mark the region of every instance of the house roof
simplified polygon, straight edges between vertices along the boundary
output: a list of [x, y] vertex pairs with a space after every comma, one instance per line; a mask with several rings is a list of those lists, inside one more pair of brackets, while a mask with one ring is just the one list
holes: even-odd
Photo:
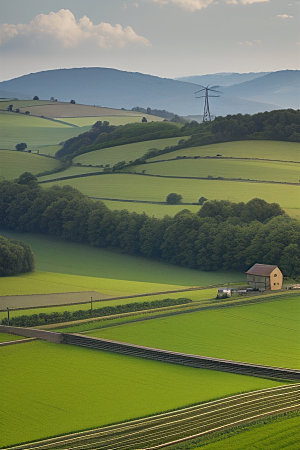
[[266, 276], [270, 276], [274, 269], [278, 268], [278, 266], [274, 265], [268, 265], [255, 263], [246, 273], [246, 274], [257, 275]]

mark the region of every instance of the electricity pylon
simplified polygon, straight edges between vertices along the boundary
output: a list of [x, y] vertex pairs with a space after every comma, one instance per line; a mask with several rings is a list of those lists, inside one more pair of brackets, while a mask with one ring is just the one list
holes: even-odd
[[205, 98], [204, 107], [203, 119], [202, 122], [211, 121], [211, 118], [209, 106], [209, 98], [212, 97], [220, 97], [218, 94], [217, 96], [211, 95], [209, 97], [209, 91], [219, 93], [221, 93], [221, 91], [218, 91], [211, 88], [209, 88], [209, 84], [207, 87], [199, 85], [203, 88], [198, 91], [195, 92], [195, 94], [205, 91], [205, 95], [200, 96], [196, 96], [196, 98]]

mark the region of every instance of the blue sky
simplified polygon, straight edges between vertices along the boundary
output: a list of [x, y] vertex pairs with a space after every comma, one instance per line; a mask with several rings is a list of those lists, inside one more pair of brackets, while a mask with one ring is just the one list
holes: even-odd
[[0, 0], [0, 42], [1, 60], [0, 81], [32, 72], [51, 69], [77, 67], [110, 67], [122, 70], [146, 73], [169, 78], [220, 72], [251, 72], [299, 69], [299, 1], [287, 0], [85, 0]]

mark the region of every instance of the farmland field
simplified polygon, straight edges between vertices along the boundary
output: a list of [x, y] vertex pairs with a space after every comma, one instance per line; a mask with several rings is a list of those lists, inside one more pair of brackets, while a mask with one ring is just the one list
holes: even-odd
[[[125, 209], [131, 212], [141, 213], [145, 212], [148, 216], [154, 216], [158, 218], [162, 218], [166, 215], [173, 217], [176, 214], [184, 209], [187, 209], [192, 212], [197, 213], [201, 207], [198, 205], [191, 205], [193, 204], [185, 205], [176, 205], [160, 204], [142, 203], [121, 201], [101, 200], [106, 204], [109, 209], [114, 210], [120, 210]], [[295, 210], [295, 215], [298, 210]]]
[[204, 443], [203, 445], [193, 447], [193, 450], [243, 450], [248, 449], [271, 450], [298, 450], [299, 444], [300, 417], [298, 414], [296, 417], [292, 416], [283, 417], [269, 423], [261, 423], [257, 425], [250, 426], [231, 436], [225, 435], [211, 443]]
[[149, 159], [152, 161], [163, 159], [175, 158], [178, 156], [215, 156], [220, 153], [223, 157], [244, 158], [255, 158], [275, 160], [290, 161], [300, 162], [300, 144], [295, 142], [275, 141], [253, 140], [248, 141], [241, 141], [227, 142], [196, 147], [188, 148], [179, 150]]
[[[181, 407], [191, 404], [242, 392], [276, 386], [281, 383], [264, 379], [179, 366], [72, 346], [52, 344], [45, 342], [32, 342], [24, 344], [0, 348], [4, 368], [1, 372], [1, 422], [3, 431], [0, 438], [0, 445], [5, 446], [80, 430], [88, 429]], [[15, 370], [17, 360], [22, 371]], [[24, 412], [20, 413], [20, 403]]]
[[60, 142], [80, 134], [90, 129], [89, 126], [80, 128], [39, 117], [28, 116], [24, 114], [6, 113], [0, 113], [1, 122], [0, 137], [1, 149], [14, 149], [16, 144], [22, 142], [26, 142], [29, 149], [39, 148], [41, 146], [58, 144]]
[[37, 174], [44, 171], [53, 169], [59, 167], [61, 163], [57, 160], [50, 158], [43, 157], [35, 154], [25, 152], [21, 152], [6, 150], [0, 150], [0, 179], [13, 179], [17, 178], [26, 171], [30, 172], [33, 174]]
[[119, 115], [118, 110], [114, 110], [112, 114], [103, 115], [86, 117], [67, 117], [62, 119], [68, 123], [73, 124], [77, 126], [87, 126], [87, 125], [91, 126], [97, 121], [103, 121], [101, 122], [107, 121], [111, 125], [117, 125], [115, 126], [124, 125], [130, 123], [134, 123], [141, 122], [143, 117], [146, 117], [148, 121], [162, 121], [163, 119], [156, 116], [152, 116], [145, 114], [145, 115], [140, 113], [127, 111], [122, 113], [125, 115]]
[[273, 301], [252, 305], [239, 306], [216, 310], [196, 312], [136, 323], [121, 325], [108, 329], [88, 332], [89, 335], [147, 346], [181, 352], [272, 366], [294, 368], [300, 368], [300, 335], [299, 328], [300, 296], [297, 295], [289, 299]]
[[[77, 275], [89, 277], [99, 277], [114, 280], [126, 280], [130, 281], [182, 286], [205, 286], [226, 283], [233, 281], [245, 281], [245, 275], [240, 272], [223, 272], [206, 272], [173, 265], [163, 262], [101, 249], [81, 244], [73, 243], [49, 236], [13, 232], [2, 230], [0, 234], [10, 239], [21, 240], [31, 246], [35, 254], [37, 271]], [[71, 285], [69, 290], [73, 290]]]
[[128, 144], [107, 148], [102, 149], [87, 153], [74, 158], [74, 163], [89, 164], [95, 165], [96, 164], [108, 164], [112, 165], [124, 160], [128, 162], [144, 155], [148, 150], [152, 148], [163, 149], [167, 146], [176, 145], [181, 138], [179, 136], [174, 138], [160, 139], [140, 142]]
[[[277, 185], [262, 183], [235, 182], [219, 180], [202, 180], [150, 177], [141, 175], [121, 174], [111, 174], [72, 179], [54, 182], [61, 186], [68, 184], [89, 196], [120, 199], [126, 199], [164, 202], [169, 193], [174, 192], [181, 194], [183, 198], [182, 202], [197, 202], [200, 196], [204, 196], [208, 199], [229, 200], [234, 202], [238, 202], [242, 201], [246, 202], [255, 197], [261, 198], [269, 202], [277, 202], [284, 208], [299, 208], [299, 186], [287, 185]], [[48, 187], [54, 184], [50, 182], [44, 185]]]
[[217, 160], [207, 159], [187, 159], [185, 160], [177, 160], [165, 162], [160, 162], [143, 165], [131, 167], [130, 171], [140, 172], [145, 169], [147, 174], [187, 177], [204, 177], [213, 176], [211, 177], [238, 178], [256, 180], [276, 181], [298, 183], [300, 174], [300, 164], [292, 163], [287, 163], [271, 161], [250, 161], [218, 159]]
[[23, 339], [25, 337], [13, 335], [5, 333], [0, 332], [0, 343], [12, 341], [19, 340]]

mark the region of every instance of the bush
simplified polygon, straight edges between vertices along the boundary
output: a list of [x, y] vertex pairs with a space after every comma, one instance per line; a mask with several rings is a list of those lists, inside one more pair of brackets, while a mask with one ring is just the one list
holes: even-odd
[[179, 194], [174, 193], [170, 193], [166, 198], [166, 202], [169, 204], [180, 204], [182, 199], [182, 196]]

